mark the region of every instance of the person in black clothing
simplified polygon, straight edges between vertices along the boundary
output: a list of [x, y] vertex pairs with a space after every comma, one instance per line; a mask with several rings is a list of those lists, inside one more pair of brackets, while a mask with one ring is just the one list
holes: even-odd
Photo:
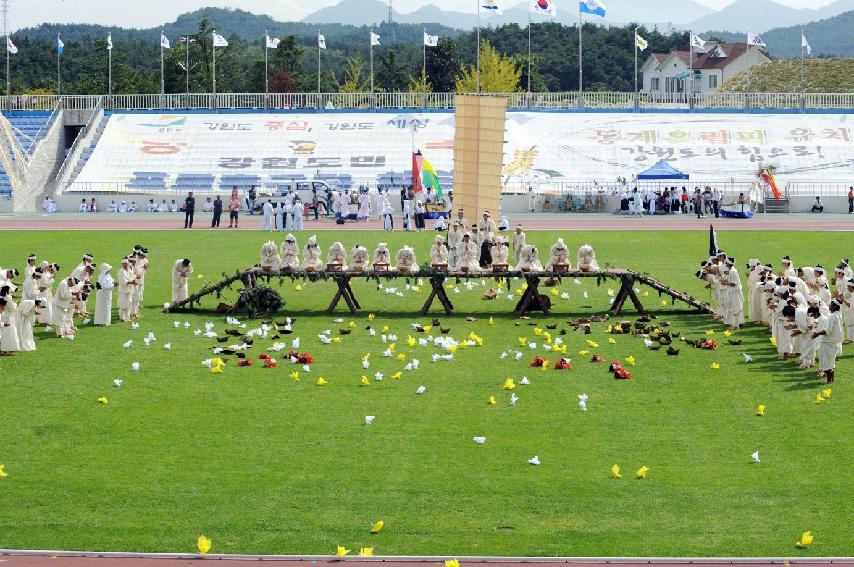
[[194, 211], [195, 203], [195, 199], [193, 196], [193, 192], [189, 192], [187, 197], [185, 200], [185, 223], [184, 228], [192, 228], [193, 222]]
[[408, 196], [408, 192], [406, 188], [407, 187], [403, 187], [400, 192], [400, 198], [401, 210], [403, 210], [404, 206], [404, 201], [407, 200]]
[[220, 219], [222, 212], [222, 201], [219, 195], [217, 195], [213, 203], [213, 214], [211, 228], [218, 228], [220, 224]]
[[319, 204], [319, 198], [317, 194], [317, 190], [312, 188], [312, 198], [311, 203], [309, 208], [314, 210], [314, 220], [318, 220], [319, 216], [318, 210]]
[[254, 185], [252, 185], [248, 193], [248, 198], [249, 214], [254, 215], [255, 208], [255, 204], [257, 197], [257, 193], [256, 189]]

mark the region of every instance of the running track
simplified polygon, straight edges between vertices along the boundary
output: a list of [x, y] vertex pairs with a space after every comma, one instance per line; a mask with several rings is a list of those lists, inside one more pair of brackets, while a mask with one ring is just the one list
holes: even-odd
[[[714, 218], [699, 219], [688, 215], [673, 215], [637, 218], [608, 214], [583, 214], [525, 213], [512, 216], [511, 225], [521, 223], [526, 230], [604, 231], [627, 230], [707, 230], [710, 223], [719, 231], [744, 230], [792, 231], [854, 231], [854, 216], [842, 214], [830, 215], [795, 214], [785, 215], [759, 215], [749, 220]], [[183, 215], [166, 213], [95, 214], [61, 213], [51, 214], [0, 214], [0, 230], [130, 230], [141, 231], [183, 229]], [[304, 231], [338, 230], [382, 230], [382, 224], [378, 219], [365, 222], [349, 221], [344, 225], [336, 225], [331, 218], [319, 221], [307, 220], [304, 224]], [[262, 223], [261, 216], [242, 215], [239, 230], [260, 230]], [[210, 230], [210, 213], [196, 214], [194, 230]], [[400, 218], [395, 218], [395, 229], [400, 230]], [[217, 230], [228, 230], [226, 223]], [[427, 227], [432, 226], [432, 221], [427, 221]]]

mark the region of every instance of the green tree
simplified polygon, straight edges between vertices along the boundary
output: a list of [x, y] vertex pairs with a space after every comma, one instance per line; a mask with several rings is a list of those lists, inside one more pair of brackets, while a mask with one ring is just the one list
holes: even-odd
[[[480, 75], [479, 79], [481, 92], [497, 93], [518, 91], [522, 73], [513, 57], [500, 55], [496, 49], [491, 46], [488, 40], [483, 40], [481, 44], [480, 61]], [[471, 65], [468, 69], [462, 67], [460, 76], [456, 82], [456, 92], [477, 92], [477, 69], [475, 65]]]
[[406, 89], [410, 75], [407, 71], [407, 65], [399, 60], [399, 57], [394, 49], [390, 49], [386, 54], [380, 54], [378, 58], [380, 62], [376, 71], [376, 84], [383, 90], [390, 92], [398, 92]]
[[436, 47], [428, 48], [426, 56], [426, 66], [428, 83], [432, 84], [435, 92], [453, 92], [455, 88], [457, 75], [460, 65], [456, 42], [449, 38], [440, 38]]
[[364, 71], [366, 63], [360, 54], [356, 54], [348, 58], [345, 71], [345, 79], [343, 83], [338, 82], [338, 91], [342, 93], [352, 93], [365, 92], [369, 79], [363, 78]]

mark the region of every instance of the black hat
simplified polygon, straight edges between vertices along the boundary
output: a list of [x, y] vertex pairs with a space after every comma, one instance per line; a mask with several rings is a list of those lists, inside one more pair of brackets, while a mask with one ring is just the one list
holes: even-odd
[[36, 254], [34, 253], [33, 253], [29, 255], [27, 259], [28, 261], [31, 260], [36, 260], [37, 258]]
[[185, 258], [182, 261], [182, 266], [186, 267], [187, 266], [191, 263], [189, 259]]

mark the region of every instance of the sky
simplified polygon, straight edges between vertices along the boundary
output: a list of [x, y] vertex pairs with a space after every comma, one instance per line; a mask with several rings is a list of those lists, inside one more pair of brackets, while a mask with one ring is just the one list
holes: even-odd
[[[277, 20], [286, 21], [299, 20], [320, 8], [338, 3], [339, 0], [313, 0], [309, 2], [297, 0], [73, 0], [9, 0], [9, 27], [14, 30], [47, 22], [58, 23], [92, 23], [125, 27], [149, 28], [175, 19], [179, 14], [207, 6], [240, 8], [251, 12], [270, 15]], [[811, 7], [816, 8], [829, 4], [834, 0], [775, 0], [780, 3], [797, 8]], [[411, 12], [424, 4], [425, 0], [393, 0], [394, 8], [402, 13]], [[425, 1], [447, 10], [459, 10], [459, 0], [427, 0]], [[721, 9], [734, 0], [696, 0], [713, 9]], [[514, 4], [519, 2], [513, 1], [507, 3]]]

